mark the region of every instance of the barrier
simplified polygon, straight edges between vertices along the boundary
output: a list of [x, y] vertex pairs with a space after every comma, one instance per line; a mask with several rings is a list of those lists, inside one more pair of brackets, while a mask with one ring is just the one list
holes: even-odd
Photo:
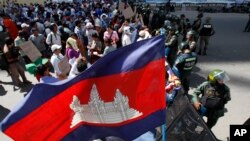
[[166, 110], [166, 129], [165, 134], [166, 138], [164, 140], [162, 137], [158, 137], [158, 140], [179, 141], [217, 141], [216, 137], [215, 136], [212, 132], [207, 126], [202, 117], [198, 114], [189, 101], [188, 97], [185, 94], [184, 96], [180, 90], [177, 95], [172, 104], [169, 104]]

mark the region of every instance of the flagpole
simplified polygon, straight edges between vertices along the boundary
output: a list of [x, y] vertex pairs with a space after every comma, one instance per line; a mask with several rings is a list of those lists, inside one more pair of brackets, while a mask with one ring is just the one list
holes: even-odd
[[166, 124], [163, 124], [161, 127], [162, 132], [161, 130], [162, 134], [162, 141], [166, 141], [166, 131], [165, 133], [166, 129]]

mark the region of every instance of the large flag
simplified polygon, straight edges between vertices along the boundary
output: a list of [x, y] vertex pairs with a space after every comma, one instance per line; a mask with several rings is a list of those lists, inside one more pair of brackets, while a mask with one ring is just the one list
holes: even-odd
[[51, 141], [63, 140], [70, 141], [85, 141], [108, 136], [114, 136], [119, 137], [125, 140], [133, 140], [142, 134], [159, 126], [165, 123], [165, 112], [166, 108], [165, 93], [165, 77], [164, 38], [161, 36], [135, 43], [112, 52], [100, 59], [91, 67], [75, 78], [64, 82], [59, 82], [52, 84], [37, 84], [19, 105], [5, 118], [1, 124], [2, 131], [13, 139], [19, 141], [42, 141], [46, 140]]

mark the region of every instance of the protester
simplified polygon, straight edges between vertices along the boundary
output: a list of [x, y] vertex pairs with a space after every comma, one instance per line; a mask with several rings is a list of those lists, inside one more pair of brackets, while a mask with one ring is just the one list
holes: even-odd
[[101, 53], [102, 53], [103, 47], [102, 42], [100, 40], [98, 35], [97, 34], [93, 34], [92, 37], [92, 41], [91, 45], [87, 47], [89, 51], [90, 61], [91, 65], [92, 64], [97, 61], [100, 57], [94, 54], [94, 52]]
[[61, 60], [65, 57], [61, 54], [61, 49], [63, 48], [59, 45], [55, 45], [57, 44], [51, 46], [51, 50], [53, 54], [51, 57], [50, 61], [55, 71], [56, 77], [60, 80], [66, 79], [67, 78], [67, 74], [65, 74], [60, 70], [58, 65], [60, 61], [63, 61]]
[[[26, 83], [30, 84], [31, 82], [27, 80], [24, 70], [19, 61], [19, 52], [18, 54], [19, 49], [18, 48], [14, 46], [14, 42], [13, 39], [9, 38], [6, 38], [5, 41], [5, 45], [3, 51], [4, 54], [7, 60], [8, 64], [8, 69], [10, 73], [10, 74], [13, 78], [14, 82], [17, 86], [22, 86], [22, 84], [24, 83]], [[23, 83], [22, 83], [20, 79], [19, 80], [19, 75], [21, 75], [23, 81]]]
[[46, 42], [50, 47], [55, 44], [57, 45], [61, 45], [62, 43], [61, 42], [61, 38], [59, 33], [58, 32], [58, 28], [56, 24], [54, 23], [53, 22], [50, 26], [50, 29], [51, 31], [48, 35], [46, 39]]
[[139, 41], [146, 39], [146, 35], [145, 37], [146, 34], [144, 30], [141, 30], [139, 33], [139, 38], [136, 40]]
[[126, 46], [132, 43], [132, 40], [131, 37], [132, 39], [131, 34], [132, 34], [130, 30], [130, 27], [128, 26], [126, 27], [124, 27], [124, 29], [122, 39], [122, 46]]
[[99, 54], [99, 53], [95, 51], [94, 53], [93, 51], [93, 54], [98, 56], [101, 57], [102, 57], [113, 51], [117, 50], [116, 49], [113, 45], [112, 47], [112, 39], [109, 39], [105, 41], [105, 48], [103, 54]]
[[49, 71], [49, 67], [48, 67], [45, 65], [39, 65], [38, 67], [37, 65], [36, 71], [36, 75], [39, 75], [39, 80], [37, 80], [41, 83], [53, 83], [58, 81], [60, 80], [56, 78], [51, 75]]
[[79, 57], [74, 63], [72, 66], [71, 70], [70, 71], [68, 79], [69, 78], [73, 78], [75, 77], [85, 70], [89, 67], [90, 67], [90, 63], [89, 65], [86, 59], [87, 58], [81, 57]]
[[29, 40], [33, 42], [33, 43], [41, 53], [43, 57], [47, 57], [47, 52], [45, 44], [45, 39], [43, 35], [39, 33], [37, 29], [33, 28], [32, 31], [33, 34], [29, 37]]
[[11, 38], [14, 40], [18, 35], [18, 29], [16, 24], [12, 21], [10, 17], [5, 14], [1, 15], [1, 16], [3, 19], [3, 23], [4, 27], [6, 27], [10, 35], [10, 39]]
[[5, 29], [0, 23], [0, 38], [1, 39], [0, 42], [0, 69], [2, 70], [6, 70], [9, 75], [8, 67], [8, 63], [4, 54], [3, 51], [5, 43], [5, 40], [4, 41], [3, 39], [5, 39], [8, 37], [9, 37], [8, 31], [7, 33]]
[[80, 54], [79, 49], [77, 42], [77, 38], [78, 38], [76, 33], [72, 33], [68, 39], [67, 38], [66, 45], [66, 49], [65, 53], [66, 52], [65, 56], [69, 58], [67, 59], [72, 59], [76, 58], [75, 59], [79, 57]]
[[22, 58], [20, 58], [21, 60], [22, 63], [23, 61], [27, 64], [32, 62], [31, 61], [20, 47], [20, 45], [21, 45], [26, 42], [25, 38], [24, 37], [24, 32], [20, 30], [18, 33], [18, 36], [15, 38], [14, 43], [15, 47], [19, 48], [19, 52]]
[[117, 47], [117, 42], [119, 41], [119, 37], [117, 32], [115, 31], [114, 30], [112, 26], [110, 24], [107, 28], [107, 29], [104, 33], [103, 39], [105, 40], [103, 41], [110, 39], [112, 39], [112, 45], [115, 47]]

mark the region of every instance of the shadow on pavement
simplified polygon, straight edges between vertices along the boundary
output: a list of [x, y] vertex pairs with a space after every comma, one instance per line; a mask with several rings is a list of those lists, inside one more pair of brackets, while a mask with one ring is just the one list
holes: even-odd
[[14, 85], [14, 82], [5, 82], [1, 81], [2, 84], [7, 85]]
[[3, 96], [7, 94], [7, 92], [1, 84], [0, 86], [0, 96]]
[[195, 88], [197, 87], [202, 83], [206, 81], [206, 78], [205, 78], [201, 76], [196, 73], [192, 73], [190, 83], [190, 87]]
[[35, 85], [31, 84], [26, 84], [21, 87], [20, 88], [20, 92], [24, 92], [28, 93], [33, 87]]
[[10, 111], [10, 110], [6, 108], [1, 105], [0, 106], [0, 114], [1, 112], [0, 117], [0, 122], [7, 116]]
[[194, 67], [192, 71], [193, 72], [198, 72], [202, 70], [198, 67], [196, 66], [195, 66]]

